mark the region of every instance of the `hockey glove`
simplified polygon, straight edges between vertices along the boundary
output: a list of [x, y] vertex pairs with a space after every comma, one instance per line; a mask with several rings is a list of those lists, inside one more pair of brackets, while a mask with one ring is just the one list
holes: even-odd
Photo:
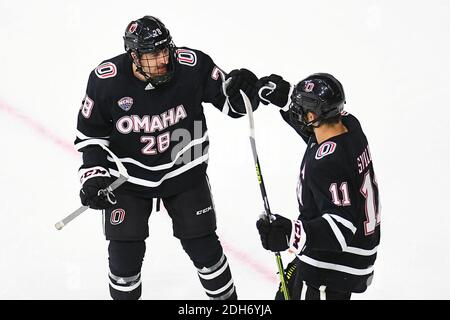
[[256, 86], [258, 93], [259, 98], [262, 103], [266, 105], [270, 103], [275, 105], [283, 109], [288, 103], [291, 86], [289, 82], [285, 81], [280, 75], [272, 74], [267, 77], [263, 77], [257, 82]]
[[291, 247], [291, 252], [298, 254], [302, 252], [306, 242], [306, 236], [303, 229], [302, 223], [298, 220], [290, 220], [280, 215], [276, 214], [275, 213], [273, 222], [269, 222], [266, 216], [261, 216], [256, 225], [260, 235], [262, 246], [267, 250], [275, 252], [284, 251]]
[[240, 89], [245, 93], [251, 102], [253, 111], [257, 109], [259, 102], [256, 86], [258, 79], [255, 74], [250, 71], [246, 69], [235, 69], [230, 72], [226, 77], [225, 93], [228, 98], [232, 108], [237, 112], [242, 114], [246, 114], [246, 111], [243, 99], [240, 93]]
[[111, 192], [105, 190], [113, 181], [109, 174], [108, 170], [102, 167], [94, 167], [92, 168], [80, 169], [80, 179], [82, 186], [80, 192], [80, 197], [82, 205], [88, 206], [93, 209], [104, 209], [112, 207], [116, 202], [114, 194]]

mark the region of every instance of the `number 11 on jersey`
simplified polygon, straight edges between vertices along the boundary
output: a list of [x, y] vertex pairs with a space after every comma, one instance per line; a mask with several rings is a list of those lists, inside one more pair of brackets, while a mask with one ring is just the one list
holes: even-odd
[[[367, 172], [364, 177], [363, 183], [360, 189], [361, 193], [365, 199], [365, 210], [366, 220], [364, 223], [364, 230], [366, 236], [372, 234], [380, 223], [379, 203], [377, 201], [376, 196], [378, 192], [376, 181], [374, 178], [373, 183], [370, 172]], [[338, 183], [332, 183], [329, 189], [332, 198], [332, 202], [337, 206], [350, 206], [351, 202], [347, 182], [343, 182], [338, 189]], [[341, 191], [342, 195], [342, 201], [338, 192]]]
[[376, 179], [373, 180], [373, 184], [370, 172], [369, 170], [365, 175], [363, 183], [360, 190], [361, 194], [365, 197], [366, 201], [365, 202], [365, 211], [367, 219], [364, 224], [365, 230], [365, 235], [369, 235], [373, 233], [375, 229], [380, 223], [381, 221], [379, 209], [379, 203], [375, 197], [375, 189], [378, 196], [378, 189]]

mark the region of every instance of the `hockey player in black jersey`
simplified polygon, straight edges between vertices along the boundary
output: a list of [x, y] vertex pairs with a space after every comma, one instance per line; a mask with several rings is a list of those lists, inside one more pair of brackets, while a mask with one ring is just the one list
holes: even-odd
[[[86, 94], [78, 116], [76, 147], [83, 154], [83, 163], [79, 172], [82, 186], [80, 196], [82, 203], [94, 209], [103, 209], [105, 238], [109, 241], [110, 293], [113, 299], [139, 299], [141, 295], [141, 269], [146, 247], [145, 240], [148, 236], [148, 220], [153, 207], [153, 199], [162, 200], [173, 222], [173, 235], [180, 239], [183, 248], [197, 269], [199, 278], [209, 298], [222, 300], [238, 298], [229, 265], [216, 233], [216, 216], [206, 172], [208, 157], [208, 136], [202, 102], [208, 102], [230, 117], [237, 118], [245, 114], [244, 104], [237, 88], [243, 88], [253, 100], [256, 110], [258, 95], [254, 89], [258, 78], [246, 69], [234, 70], [227, 75], [217, 67], [209, 56], [200, 51], [184, 47], [175, 47], [168, 30], [160, 20], [150, 15], [129, 23], [124, 34], [125, 53], [103, 62], [90, 74]], [[114, 161], [99, 145], [107, 146], [119, 159], [128, 171], [129, 179], [112, 194], [99, 195], [99, 190], [106, 188], [120, 174]]]
[[[288, 250], [295, 253], [297, 257], [285, 268], [291, 299], [350, 299], [352, 293], [360, 293], [365, 291], [372, 281], [380, 236], [380, 220], [378, 188], [372, 162], [372, 158], [367, 140], [359, 122], [355, 117], [343, 111], [345, 100], [344, 90], [340, 82], [330, 74], [319, 73], [312, 75], [301, 81], [294, 87], [277, 75], [261, 78], [257, 86], [261, 101], [265, 104], [272, 103], [281, 108], [280, 112], [284, 120], [295, 129], [308, 145], [300, 167], [297, 192], [300, 214], [296, 220], [291, 220], [279, 215], [275, 215], [275, 220], [271, 223], [265, 218], [258, 219], [257, 224], [263, 247], [274, 252]], [[280, 291], [276, 294], [276, 299], [285, 299]]]

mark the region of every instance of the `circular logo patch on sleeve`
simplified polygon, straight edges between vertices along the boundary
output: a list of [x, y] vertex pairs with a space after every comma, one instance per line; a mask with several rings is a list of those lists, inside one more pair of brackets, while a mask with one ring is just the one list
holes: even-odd
[[107, 62], [98, 66], [95, 70], [95, 72], [98, 78], [103, 79], [111, 78], [116, 76], [117, 74], [117, 69], [116, 65], [111, 62]]

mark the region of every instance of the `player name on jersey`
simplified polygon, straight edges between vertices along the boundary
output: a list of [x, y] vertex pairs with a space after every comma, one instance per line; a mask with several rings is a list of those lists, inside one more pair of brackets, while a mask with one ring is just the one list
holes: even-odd
[[359, 174], [361, 174], [368, 166], [372, 161], [369, 146], [367, 146], [363, 153], [357, 158], [358, 169]]

